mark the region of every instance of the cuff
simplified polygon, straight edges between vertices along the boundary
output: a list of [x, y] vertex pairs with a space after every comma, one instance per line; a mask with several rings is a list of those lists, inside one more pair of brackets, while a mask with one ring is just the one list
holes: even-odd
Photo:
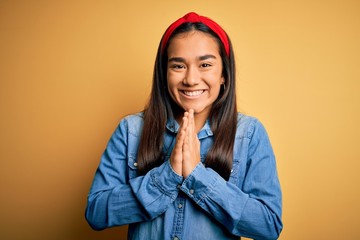
[[151, 176], [152, 181], [153, 183], [160, 191], [169, 196], [174, 200], [175, 200], [177, 196], [179, 191], [178, 186], [182, 183], [183, 179], [183, 177], [179, 175], [173, 170], [169, 161], [168, 161], [164, 163], [159, 167], [155, 169], [157, 170], [152, 171]]
[[212, 192], [218, 182], [218, 180], [217, 173], [213, 171], [213, 170], [209, 168], [205, 168], [205, 166], [201, 163], [199, 163], [194, 169], [190, 175], [185, 179], [180, 188], [180, 190], [184, 192], [186, 194], [197, 203], [199, 203]]

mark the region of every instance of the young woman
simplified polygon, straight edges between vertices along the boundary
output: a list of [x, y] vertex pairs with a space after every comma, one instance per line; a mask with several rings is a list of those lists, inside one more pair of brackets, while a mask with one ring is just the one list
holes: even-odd
[[169, 26], [161, 40], [156, 59], [150, 100], [143, 113], [124, 117], [112, 136], [102, 157], [89, 194], [86, 215], [87, 220], [94, 229], [99, 230], [109, 227], [129, 224], [128, 239], [237, 239], [241, 236], [257, 239], [277, 239], [282, 229], [281, 213], [282, 209], [281, 191], [278, 179], [274, 155], [265, 129], [257, 119], [237, 113], [235, 87], [235, 69], [234, 56], [230, 40], [222, 28], [209, 18], [190, 12]]

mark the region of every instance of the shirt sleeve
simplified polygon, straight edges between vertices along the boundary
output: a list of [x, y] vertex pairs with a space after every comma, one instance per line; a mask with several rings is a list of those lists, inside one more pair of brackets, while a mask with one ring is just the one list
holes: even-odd
[[240, 187], [234, 184], [226, 181], [212, 169], [205, 168], [200, 162], [193, 171], [184, 181], [180, 189], [190, 197], [197, 204], [214, 218], [221, 223], [234, 235], [257, 239], [277, 239], [282, 229], [282, 223], [281, 219], [282, 209], [282, 196], [276, 168], [275, 158], [273, 152], [269, 139], [265, 130], [261, 123], [254, 119], [250, 128], [250, 133], [246, 141], [248, 141], [247, 162], [247, 169], [243, 182], [240, 182]]
[[154, 218], [165, 212], [170, 205], [177, 197], [179, 190], [177, 187], [181, 183], [183, 179], [173, 171], [168, 161], [164, 162], [161, 166], [151, 169], [145, 176], [139, 176], [129, 179], [127, 171], [131, 171], [128, 166], [128, 152], [129, 144], [134, 144], [129, 142], [128, 122], [123, 120], [112, 136], [102, 156], [94, 178], [93, 183], [88, 196], [88, 202], [85, 213], [86, 218], [90, 226], [97, 231], [109, 227], [123, 225], [131, 223], [149, 220]]

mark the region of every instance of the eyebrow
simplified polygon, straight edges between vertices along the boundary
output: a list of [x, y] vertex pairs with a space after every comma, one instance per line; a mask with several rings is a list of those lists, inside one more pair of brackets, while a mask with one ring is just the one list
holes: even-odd
[[215, 56], [211, 54], [206, 54], [208, 55], [201, 56], [200, 55], [199, 60], [206, 60], [210, 58], [216, 59], [216, 56]]
[[174, 58], [170, 58], [169, 57], [168, 62], [183, 62], [181, 63], [185, 62], [185, 59], [180, 57], [172, 57]]
[[[185, 62], [185, 59], [180, 57], [172, 57], [174, 58], [170, 58], [169, 57], [168, 62], [183, 62], [181, 63]], [[216, 59], [216, 56], [215, 56], [211, 54], [206, 54], [208, 55], [201, 56], [197, 58], [201, 61], [206, 60], [210, 58]]]

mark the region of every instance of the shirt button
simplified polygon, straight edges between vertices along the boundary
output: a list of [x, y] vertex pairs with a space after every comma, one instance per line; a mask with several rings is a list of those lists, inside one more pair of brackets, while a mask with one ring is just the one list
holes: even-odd
[[174, 237], [173, 240], [181, 240], [177, 237]]
[[136, 162], [135, 161], [133, 165], [136, 167], [138, 166], [138, 163]]
[[184, 206], [181, 204], [179, 204], [178, 207], [180, 209]]
[[180, 189], [181, 187], [181, 185], [177, 185], [177, 189]]
[[194, 190], [192, 189], [189, 190], [189, 191], [192, 196], [194, 194]]

